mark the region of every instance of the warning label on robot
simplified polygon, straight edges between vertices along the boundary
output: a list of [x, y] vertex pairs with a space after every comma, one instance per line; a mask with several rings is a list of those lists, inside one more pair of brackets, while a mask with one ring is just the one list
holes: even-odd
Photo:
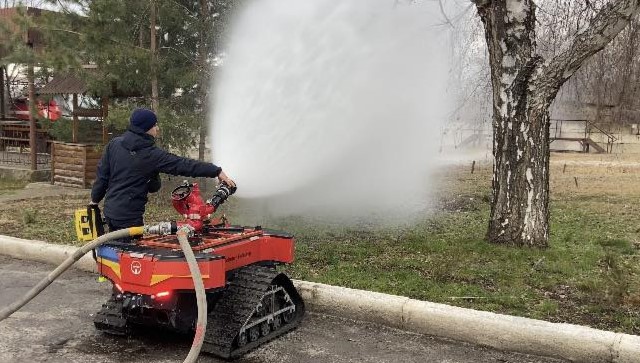
[[235, 256], [230, 256], [226, 257], [225, 261], [228, 262], [233, 262], [250, 256], [253, 254], [250, 252], [243, 252]]

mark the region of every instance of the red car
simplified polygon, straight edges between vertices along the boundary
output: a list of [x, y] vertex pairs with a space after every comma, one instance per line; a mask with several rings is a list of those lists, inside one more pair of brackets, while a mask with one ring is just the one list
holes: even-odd
[[[55, 121], [60, 118], [62, 112], [56, 101], [52, 99], [48, 101], [40, 99], [37, 99], [36, 109], [38, 119], [47, 119], [51, 121]], [[13, 99], [13, 103], [10, 108], [11, 112], [17, 119], [29, 121], [29, 112], [28, 99], [24, 97]]]

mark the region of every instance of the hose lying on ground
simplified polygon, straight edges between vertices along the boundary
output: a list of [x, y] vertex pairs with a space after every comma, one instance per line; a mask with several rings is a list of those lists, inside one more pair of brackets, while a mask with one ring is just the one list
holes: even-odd
[[88, 252], [102, 244], [111, 240], [143, 234], [144, 227], [129, 227], [131, 228], [116, 231], [105, 234], [78, 249], [53, 271], [42, 280], [19, 300], [13, 303], [0, 311], [0, 321], [4, 320], [26, 304], [41, 292], [66, 270]]
[[[130, 228], [116, 231], [105, 234], [78, 249], [53, 271], [42, 280], [19, 300], [0, 311], [0, 321], [4, 320], [25, 305], [48, 286], [66, 270], [88, 252], [109, 241], [122, 238], [144, 234], [145, 227], [132, 227]], [[199, 268], [193, 252], [187, 238], [188, 229], [180, 229], [177, 234], [178, 240], [185, 256], [192, 276], [195, 288], [196, 294], [198, 314], [194, 340], [189, 353], [183, 363], [195, 363], [198, 357], [203, 343], [207, 319], [206, 315], [207, 309], [206, 293]]]

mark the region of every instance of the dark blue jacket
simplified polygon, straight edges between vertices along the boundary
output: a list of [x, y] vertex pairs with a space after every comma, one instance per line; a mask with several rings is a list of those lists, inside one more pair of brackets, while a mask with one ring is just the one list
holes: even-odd
[[217, 177], [222, 169], [216, 165], [177, 156], [156, 147], [154, 138], [137, 127], [130, 126], [129, 130], [122, 135], [113, 139], [106, 147], [97, 167], [97, 176], [92, 189], [91, 196], [93, 202], [100, 202], [105, 196], [104, 213], [108, 219], [120, 221], [142, 220], [149, 192], [157, 192], [160, 188], [159, 172], [188, 177]]

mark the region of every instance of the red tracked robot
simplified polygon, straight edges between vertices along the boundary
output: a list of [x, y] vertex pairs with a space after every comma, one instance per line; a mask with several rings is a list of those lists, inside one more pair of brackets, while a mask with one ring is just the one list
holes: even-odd
[[185, 182], [171, 193], [174, 208], [186, 219], [176, 222], [164, 222], [149, 228], [149, 232], [157, 234], [132, 241], [110, 242], [97, 248], [96, 256], [99, 272], [113, 283], [113, 295], [96, 315], [94, 321], [96, 328], [107, 333], [121, 335], [129, 334], [134, 326], [160, 327], [188, 333], [194, 329], [197, 317], [195, 291], [188, 265], [175, 235], [178, 228], [188, 224], [194, 232], [189, 241], [199, 266], [207, 294], [207, 328], [202, 351], [226, 358], [235, 358], [265, 342], [283, 334], [299, 325], [304, 313], [304, 302], [288, 277], [274, 269], [278, 264], [292, 263], [294, 256], [294, 238], [289, 233], [255, 227], [231, 226], [225, 218], [211, 219], [211, 215], [236, 190], [223, 183], [218, 187], [213, 197], [205, 203], [202, 199], [197, 183]]

